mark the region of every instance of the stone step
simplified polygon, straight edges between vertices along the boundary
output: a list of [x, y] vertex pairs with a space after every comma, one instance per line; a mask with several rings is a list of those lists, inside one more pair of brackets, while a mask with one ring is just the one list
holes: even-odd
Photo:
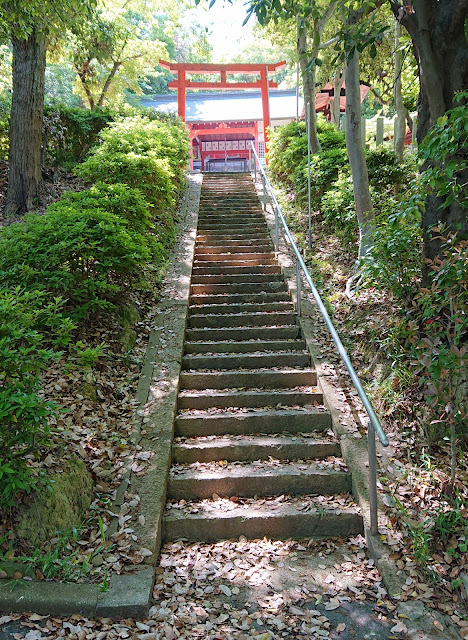
[[197, 242], [224, 242], [227, 244], [231, 241], [256, 240], [264, 240], [266, 236], [265, 232], [263, 231], [252, 232], [225, 234], [212, 233], [208, 232], [204, 233], [198, 233], [196, 239]]
[[261, 230], [266, 234], [267, 232], [267, 226], [265, 221], [261, 222], [254, 222], [236, 223], [217, 223], [201, 222], [198, 226], [198, 231], [209, 232], [212, 234], [222, 234], [226, 235], [230, 232], [235, 233], [239, 231], [249, 232], [250, 233]]
[[260, 251], [252, 252], [246, 251], [239, 254], [235, 253], [224, 253], [206, 254], [202, 253], [196, 254], [195, 260], [198, 262], [212, 261], [217, 262], [229, 262], [232, 260], [263, 260], [270, 261], [275, 260], [275, 255], [272, 251]]
[[254, 388], [289, 388], [299, 386], [315, 386], [317, 382], [315, 370], [310, 368], [302, 369], [284, 369], [260, 371], [254, 370], [211, 371], [202, 372], [198, 371], [190, 372], [182, 371], [180, 377], [180, 389], [203, 389]]
[[223, 270], [228, 267], [232, 267], [236, 266], [245, 267], [259, 266], [267, 264], [271, 264], [272, 265], [277, 264], [275, 258], [270, 258], [260, 257], [256, 259], [244, 259], [241, 254], [231, 256], [229, 260], [219, 259], [215, 261], [199, 260], [196, 257], [193, 264], [195, 268], [201, 266], [210, 265], [215, 266]]
[[241, 283], [278, 282], [283, 280], [282, 275], [280, 274], [236, 274], [224, 275], [205, 274], [201, 275], [192, 275], [191, 284], [212, 284]]
[[243, 434], [239, 436], [230, 436], [211, 438], [195, 437], [172, 445], [173, 462], [183, 464], [192, 464], [198, 462], [229, 461], [252, 462], [256, 460], [267, 460], [271, 457], [280, 460], [320, 459], [339, 456], [341, 453], [339, 443], [329, 437], [318, 438], [288, 435], [274, 436], [261, 436], [257, 435], [247, 436]]
[[271, 247], [272, 243], [270, 239], [264, 236], [256, 238], [240, 238], [236, 240], [232, 239], [227, 239], [219, 240], [210, 238], [202, 240], [197, 240], [196, 245], [196, 250], [213, 247], [219, 248], [224, 246], [227, 250], [231, 250], [231, 247], [239, 247], [241, 246], [250, 248], [254, 246], [261, 246], [266, 245]]
[[[253, 390], [231, 390], [227, 389], [185, 390], [180, 390], [178, 401], [179, 409], [204, 410], [212, 408], [253, 408], [295, 406], [303, 407], [317, 403], [321, 405], [323, 401], [323, 394], [313, 386], [307, 389], [272, 389], [263, 391]], [[330, 424], [329, 418], [326, 424]]]
[[330, 414], [322, 407], [312, 407], [306, 410], [298, 410], [290, 409], [286, 410], [238, 411], [230, 411], [211, 413], [204, 411], [197, 413], [189, 412], [178, 415], [175, 422], [175, 431], [178, 436], [189, 437], [201, 436], [263, 434], [294, 433], [308, 433], [328, 430], [331, 425]]
[[294, 496], [314, 494], [325, 495], [345, 493], [351, 490], [351, 473], [330, 467], [324, 467], [319, 463], [268, 463], [245, 463], [225, 468], [213, 468], [217, 465], [207, 465], [207, 469], [200, 469], [195, 466], [187, 469], [172, 466], [168, 479], [167, 494], [169, 499], [197, 500], [210, 498], [215, 494], [223, 498], [235, 496], [244, 497], [289, 495]]
[[279, 282], [257, 283], [240, 283], [200, 284], [191, 285], [191, 294], [234, 294], [238, 293], [243, 294], [264, 293], [287, 292], [287, 287], [284, 281]]
[[237, 221], [242, 222], [251, 221], [259, 221], [264, 222], [265, 218], [261, 209], [249, 208], [242, 209], [238, 207], [234, 211], [231, 209], [210, 211], [209, 209], [205, 209], [199, 213], [198, 221], [223, 222], [230, 222]]
[[190, 299], [192, 305], [221, 304], [229, 304], [258, 303], [291, 302], [290, 294], [286, 291], [279, 291], [277, 292], [267, 292], [244, 294], [205, 294], [192, 294]]
[[215, 314], [258, 312], [285, 311], [292, 311], [292, 304], [289, 300], [284, 302], [266, 303], [261, 303], [225, 304], [193, 305], [189, 307], [189, 314], [202, 314], [204, 315]]
[[231, 339], [234, 341], [257, 339], [295, 339], [299, 337], [300, 333], [300, 329], [298, 325], [293, 325], [289, 326], [267, 327], [236, 327], [212, 328], [186, 329], [186, 340], [190, 342], [197, 341], [223, 341]]
[[188, 317], [188, 327], [192, 328], [217, 327], [221, 328], [225, 327], [280, 326], [294, 324], [296, 317], [293, 311], [286, 311], [288, 312], [252, 313], [224, 314], [213, 314], [207, 315], [195, 314]]
[[311, 359], [310, 355], [307, 351], [297, 352], [291, 351], [287, 352], [256, 353], [240, 354], [195, 355], [183, 356], [182, 367], [186, 369], [194, 370], [199, 369], [218, 370], [241, 369], [256, 369], [266, 367], [273, 367], [279, 364], [283, 367], [306, 367], [311, 365]]
[[341, 537], [345, 538], [363, 533], [363, 520], [356, 508], [343, 508], [338, 511], [332, 509], [308, 510], [298, 508], [302, 504], [292, 505], [285, 503], [273, 504], [277, 508], [272, 508], [269, 501], [259, 500], [250, 505], [236, 505], [229, 501], [219, 501], [219, 508], [201, 503], [191, 504], [191, 511], [186, 512], [173, 509], [163, 519], [162, 537], [166, 541], [176, 540], [181, 538], [191, 541], [202, 541], [211, 542], [230, 539], [237, 539], [241, 536], [251, 540], [267, 537], [273, 539], [289, 539]]
[[196, 354], [205, 353], [247, 353], [258, 352], [281, 351], [301, 351], [306, 349], [306, 344], [304, 340], [255, 340], [251, 341], [245, 341], [235, 342], [231, 341], [219, 342], [185, 342], [185, 353], [189, 354], [192, 353]]
[[230, 275], [241, 274], [246, 275], [253, 274], [251, 275], [264, 274], [281, 274], [281, 268], [277, 265], [273, 264], [244, 267], [236, 267], [228, 266], [221, 269], [219, 266], [208, 264], [207, 265], [194, 267], [192, 272], [194, 276], [203, 275]]
[[218, 246], [214, 245], [201, 246], [197, 244], [194, 255], [199, 256], [207, 254], [232, 254], [267, 253], [271, 253], [271, 242], [265, 241], [264, 243], [256, 242], [255, 244], [247, 245], [238, 245], [228, 246], [224, 243]]

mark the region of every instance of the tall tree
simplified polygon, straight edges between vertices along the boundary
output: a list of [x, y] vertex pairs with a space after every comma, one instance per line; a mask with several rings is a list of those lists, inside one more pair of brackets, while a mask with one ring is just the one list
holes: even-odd
[[13, 58], [12, 68], [13, 82], [12, 104], [10, 124], [9, 177], [5, 211], [7, 216], [15, 215], [29, 210], [40, 200], [42, 192], [41, 165], [41, 139], [44, 98], [44, 86], [47, 38], [59, 35], [71, 23], [80, 21], [94, 6], [94, 0], [63, 0], [59, 3], [52, 0], [33, 1], [29, 0], [0, 0], [0, 26], [4, 39], [11, 39]]
[[[464, 90], [468, 87], [468, 46], [466, 34], [466, 27], [468, 11], [468, 0], [403, 0], [403, 5], [395, 0], [388, 0], [395, 16], [410, 35], [418, 64], [420, 81], [420, 92], [418, 102], [418, 119], [417, 136], [419, 143], [423, 140], [432, 125], [449, 110], [454, 107], [454, 97], [456, 92]], [[456, 201], [444, 206], [444, 200], [435, 193], [429, 193], [426, 199], [422, 222], [424, 237], [424, 254], [426, 258], [434, 259], [440, 251], [440, 242], [437, 237], [432, 237], [431, 229], [443, 222], [466, 237], [468, 236], [468, 220], [466, 208]], [[465, 174], [460, 179], [466, 183], [468, 178]], [[430, 162], [437, 163], [437, 157]], [[429, 161], [423, 169], [429, 166]]]

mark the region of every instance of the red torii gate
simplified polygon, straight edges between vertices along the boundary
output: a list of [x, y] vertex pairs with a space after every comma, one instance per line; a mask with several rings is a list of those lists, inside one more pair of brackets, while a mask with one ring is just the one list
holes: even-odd
[[[286, 66], [286, 61], [275, 63], [243, 63], [221, 64], [175, 63], [159, 60], [160, 66], [167, 69], [172, 73], [177, 75], [177, 80], [169, 82], [169, 88], [176, 88], [178, 92], [178, 114], [185, 122], [186, 110], [186, 88], [213, 90], [217, 89], [240, 90], [256, 88], [261, 90], [265, 143], [265, 150], [267, 146], [267, 135], [266, 130], [270, 125], [269, 98], [268, 94], [269, 88], [277, 88], [277, 83], [268, 79], [268, 73]], [[250, 82], [227, 82], [227, 74], [260, 74], [260, 79]], [[209, 74], [220, 74], [220, 80], [216, 82], [200, 82], [188, 80], [186, 76], [200, 73]]]

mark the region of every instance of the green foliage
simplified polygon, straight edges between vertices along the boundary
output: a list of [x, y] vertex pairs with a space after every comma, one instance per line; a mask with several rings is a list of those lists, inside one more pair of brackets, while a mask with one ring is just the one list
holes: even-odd
[[48, 209], [49, 212], [61, 209], [64, 205], [77, 209], [99, 209], [124, 218], [128, 221], [131, 228], [136, 231], [143, 232], [151, 228], [151, 207], [139, 189], [130, 188], [128, 185], [119, 183], [111, 184], [99, 182], [87, 189], [79, 192], [66, 192], [59, 203], [51, 205]]
[[17, 288], [8, 290], [0, 290], [0, 507], [4, 508], [15, 504], [17, 493], [29, 493], [36, 485], [40, 479], [28, 462], [41, 456], [48, 444], [50, 435], [47, 419], [54, 411], [54, 405], [40, 397], [39, 373], [57, 356], [57, 349], [68, 344], [71, 332], [76, 326], [62, 314], [63, 302], [58, 298], [49, 302], [43, 293], [26, 291]]
[[393, 191], [395, 185], [400, 185], [401, 188], [406, 188], [411, 180], [412, 176], [416, 171], [416, 164], [410, 156], [406, 156], [403, 162], [399, 163], [393, 151], [386, 147], [381, 146], [376, 149], [366, 150], [366, 160], [368, 171], [370, 185], [379, 191], [383, 192], [389, 190]]
[[83, 160], [88, 151], [97, 142], [100, 131], [118, 116], [118, 111], [108, 108], [97, 108], [92, 111], [78, 107], [71, 107], [63, 105], [46, 105], [44, 112], [44, 135], [46, 139], [47, 161], [57, 165], [69, 167]]
[[9, 146], [9, 128], [11, 105], [11, 96], [9, 93], [0, 94], [0, 159], [7, 159]]
[[440, 207], [445, 207], [455, 202], [464, 207], [468, 207], [468, 191], [466, 187], [466, 172], [468, 165], [467, 155], [468, 137], [467, 115], [468, 111], [468, 90], [455, 95], [455, 100], [459, 105], [438, 119], [427, 135], [420, 149], [420, 157], [423, 163], [428, 163], [423, 179], [425, 185], [430, 192], [434, 192], [442, 199]]
[[[423, 197], [419, 189], [419, 181], [415, 178], [410, 197], [399, 202], [391, 196], [381, 196], [378, 203], [374, 229], [373, 245], [363, 260], [363, 272], [367, 284], [386, 290], [390, 290], [396, 298], [408, 305], [418, 288], [421, 275], [422, 234], [420, 229], [421, 215], [421, 208]], [[384, 164], [384, 171], [379, 172], [384, 176], [384, 184], [387, 183], [388, 175]], [[375, 174], [377, 184], [381, 183], [377, 170]]]
[[341, 172], [337, 180], [331, 186], [321, 199], [321, 210], [325, 223], [347, 242], [353, 243], [356, 239], [356, 233], [358, 229], [357, 219], [355, 213], [353, 188], [352, 179], [349, 172], [345, 170]]
[[57, 203], [52, 210], [42, 217], [31, 213], [23, 221], [3, 229], [0, 235], [0, 284], [8, 286], [23, 285], [65, 297], [74, 318], [82, 318], [99, 308], [108, 308], [112, 306], [111, 299], [133, 281], [140, 279], [142, 267], [146, 264], [150, 254], [145, 237], [131, 229], [126, 219], [99, 209], [77, 209], [65, 203]]

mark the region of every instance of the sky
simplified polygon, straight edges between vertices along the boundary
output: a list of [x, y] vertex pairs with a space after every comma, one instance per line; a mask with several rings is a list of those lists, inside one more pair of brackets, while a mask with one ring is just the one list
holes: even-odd
[[232, 4], [224, 0], [217, 0], [211, 9], [206, 9], [208, 1], [187, 12], [185, 19], [188, 23], [194, 16], [199, 23], [208, 28], [211, 33], [209, 40], [213, 46], [213, 59], [221, 62], [234, 56], [238, 51], [254, 41], [253, 28], [256, 20], [252, 17], [246, 25], [241, 27], [246, 15], [244, 0], [232, 0]]

